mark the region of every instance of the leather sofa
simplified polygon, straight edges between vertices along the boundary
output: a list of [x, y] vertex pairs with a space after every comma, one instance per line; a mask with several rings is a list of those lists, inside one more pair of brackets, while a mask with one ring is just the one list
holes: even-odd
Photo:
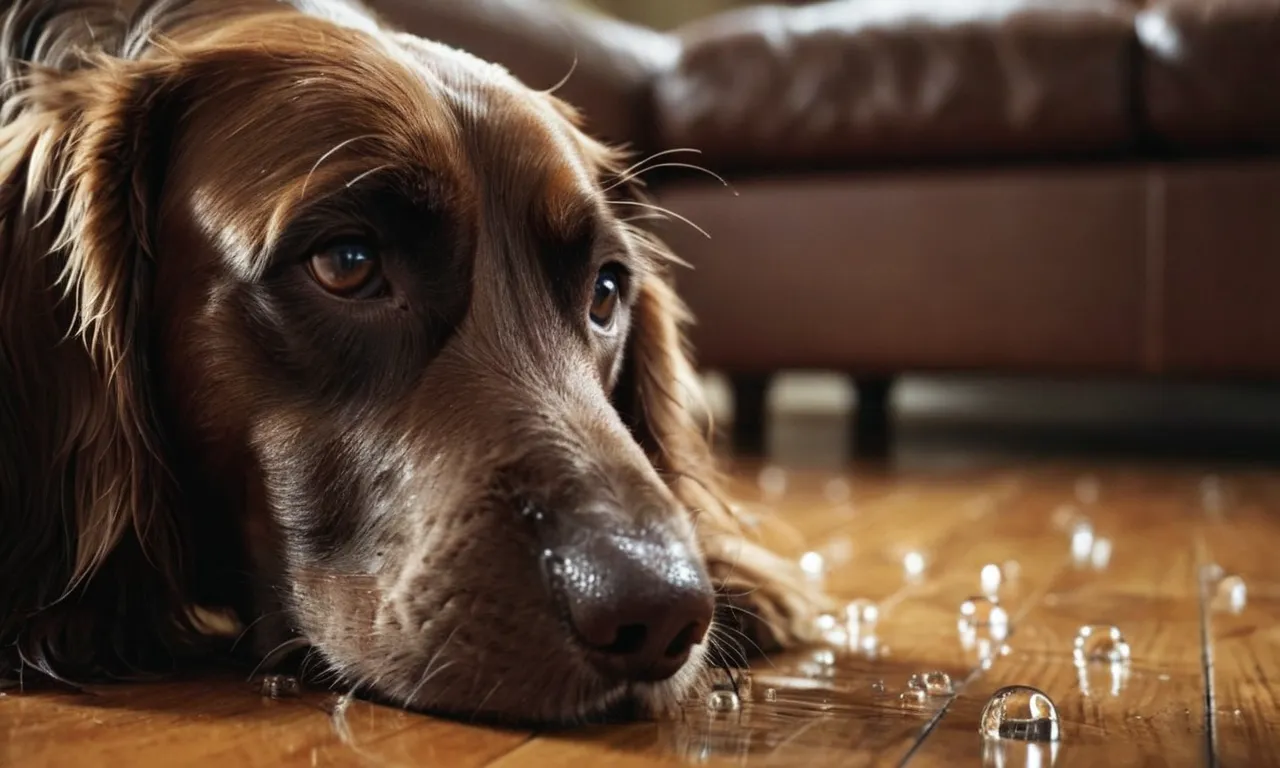
[[558, 93], [585, 111], [591, 131], [645, 154], [683, 148], [701, 150], [659, 159], [697, 163], [725, 177], [731, 188], [682, 168], [657, 169], [648, 179], [660, 203], [697, 223], [710, 237], [672, 221], [660, 233], [695, 268], [678, 276], [697, 321], [691, 335], [701, 366], [730, 374], [737, 400], [736, 435], [742, 445], [759, 444], [767, 376], [783, 368], [845, 370], [859, 382], [861, 441], [882, 443], [890, 377], [913, 371], [979, 371], [1018, 374], [1273, 378], [1280, 373], [1280, 0], [852, 0], [743, 8], [661, 34], [550, 0], [373, 0], [386, 20], [503, 64], [533, 87], [551, 87], [573, 71]]

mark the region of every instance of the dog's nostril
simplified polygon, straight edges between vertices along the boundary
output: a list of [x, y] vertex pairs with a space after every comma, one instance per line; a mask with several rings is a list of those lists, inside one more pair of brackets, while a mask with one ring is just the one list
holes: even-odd
[[625, 655], [636, 653], [644, 647], [648, 632], [646, 626], [639, 624], [628, 624], [619, 628], [613, 642], [601, 650], [607, 653]]
[[678, 659], [686, 655], [697, 641], [699, 636], [699, 625], [695, 622], [687, 625], [675, 636], [665, 649], [665, 656], [670, 659]]

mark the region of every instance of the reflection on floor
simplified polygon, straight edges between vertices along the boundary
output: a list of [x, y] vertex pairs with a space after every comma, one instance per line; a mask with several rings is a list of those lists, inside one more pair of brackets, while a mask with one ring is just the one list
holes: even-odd
[[796, 528], [801, 538], [775, 542], [846, 607], [820, 620], [824, 644], [712, 677], [718, 688], [691, 698], [676, 715], [661, 720], [546, 733], [493, 729], [410, 714], [316, 690], [276, 699], [241, 680], [220, 679], [95, 688], [89, 694], [37, 693], [0, 697], [0, 765], [263, 765], [633, 766], [666, 765], [929, 766], [1280, 765], [1280, 564], [1280, 472], [1270, 452], [1279, 450], [1280, 409], [1272, 391], [1244, 388], [1214, 391], [1101, 389], [1082, 401], [1062, 385], [1024, 389], [1006, 384], [911, 382], [899, 392], [901, 419], [893, 462], [852, 466], [843, 451], [848, 392], [829, 379], [785, 381], [776, 394], [769, 457], [735, 460], [734, 494], [756, 517], [777, 516]]

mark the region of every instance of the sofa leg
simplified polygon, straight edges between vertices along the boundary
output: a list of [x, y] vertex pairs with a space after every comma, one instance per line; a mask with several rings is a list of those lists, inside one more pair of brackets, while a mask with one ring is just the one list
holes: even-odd
[[731, 435], [732, 447], [735, 453], [743, 455], [761, 455], [765, 452], [767, 415], [766, 401], [771, 379], [769, 374], [735, 374], [730, 377], [733, 399], [733, 417]]
[[855, 377], [857, 400], [852, 432], [852, 453], [856, 458], [884, 459], [890, 452], [892, 433], [891, 405], [892, 377]]

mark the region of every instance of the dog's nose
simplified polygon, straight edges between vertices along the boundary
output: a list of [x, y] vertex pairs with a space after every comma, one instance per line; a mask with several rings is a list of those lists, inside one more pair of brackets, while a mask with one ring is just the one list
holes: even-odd
[[713, 591], [699, 558], [684, 545], [627, 536], [598, 534], [565, 550], [557, 565], [559, 589], [566, 600], [570, 622], [597, 669], [611, 678], [632, 681], [656, 681], [672, 676], [687, 660], [693, 647], [703, 639], [711, 622], [714, 605]]

